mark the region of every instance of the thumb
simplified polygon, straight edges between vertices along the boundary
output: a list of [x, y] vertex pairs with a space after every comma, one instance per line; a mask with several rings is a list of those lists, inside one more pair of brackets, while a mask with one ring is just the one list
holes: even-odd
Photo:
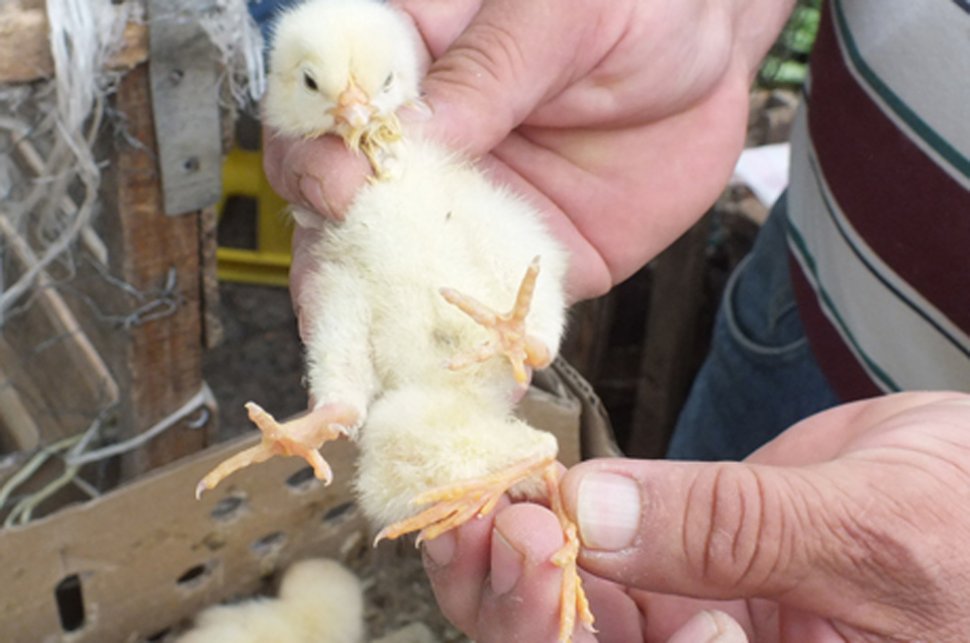
[[[865, 464], [832, 462], [806, 467], [788, 468], [746, 463], [697, 463], [623, 460], [596, 460], [575, 466], [562, 480], [566, 509], [578, 522], [583, 548], [580, 562], [586, 570], [621, 584], [655, 592], [715, 599], [757, 597], [783, 599], [790, 605], [821, 614], [837, 613], [848, 605], [864, 602], [876, 585], [887, 583], [880, 575], [877, 549], [892, 544], [872, 529], [874, 518], [881, 515], [875, 489], [865, 489], [860, 502], [854, 502], [847, 492], [856, 483], [865, 483]], [[856, 517], [867, 514], [867, 525], [856, 522]]]
[[[433, 121], [425, 126], [431, 135], [447, 143], [460, 145], [467, 154], [477, 156], [487, 153], [528, 117], [544, 100], [566, 86], [569, 77], [576, 72], [577, 58], [584, 49], [582, 43], [593, 36], [588, 25], [596, 23], [596, 17], [589, 14], [604, 11], [600, 3], [586, 3], [575, 0], [544, 1], [484, 0], [464, 30], [456, 36], [454, 21], [443, 20], [438, 11], [428, 15], [427, 7], [435, 4], [402, 3], [411, 14], [427, 43], [435, 43], [444, 38], [456, 38], [433, 64], [423, 84], [425, 99], [435, 114]], [[454, 11], [458, 14], [467, 3], [458, 3]]]

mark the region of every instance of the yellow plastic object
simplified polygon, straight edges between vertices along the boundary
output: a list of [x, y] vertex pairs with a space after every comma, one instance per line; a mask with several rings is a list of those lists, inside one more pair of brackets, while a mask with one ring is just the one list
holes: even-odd
[[257, 205], [257, 220], [256, 249], [252, 250], [219, 246], [217, 250], [217, 273], [220, 280], [264, 285], [287, 286], [291, 257], [291, 239], [293, 228], [292, 220], [285, 213], [287, 203], [272, 190], [263, 172], [261, 153], [235, 148], [228, 153], [223, 166], [223, 195], [217, 211], [221, 214], [229, 197], [247, 197], [255, 200]]

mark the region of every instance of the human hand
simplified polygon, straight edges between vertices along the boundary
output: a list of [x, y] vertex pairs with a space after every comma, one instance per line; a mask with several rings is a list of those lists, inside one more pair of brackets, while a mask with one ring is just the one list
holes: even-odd
[[[933, 640], [962, 641], [970, 639], [970, 558], [965, 547], [970, 529], [970, 396], [947, 393], [904, 393], [838, 407], [797, 424], [742, 463], [697, 463], [600, 459], [575, 466], [562, 480], [567, 512], [578, 520], [584, 545], [579, 559], [602, 641], [664, 641], [700, 610], [720, 609], [740, 622], [753, 641]], [[426, 565], [442, 609], [455, 624], [477, 640], [553, 640], [560, 573], [548, 558], [563, 542], [556, 519], [542, 506], [518, 503], [426, 544]], [[697, 637], [673, 640], [744, 640], [726, 630], [721, 639]], [[707, 614], [691, 625], [717, 631]]]
[[[738, 0], [734, 2], [614, 0], [595, 2], [552, 0], [399, 0], [395, 3], [413, 18], [434, 61], [423, 85], [433, 115], [428, 121], [411, 121], [409, 127], [465, 151], [497, 180], [510, 186], [543, 211], [552, 230], [571, 251], [570, 294], [574, 300], [599, 295], [634, 272], [687, 228], [713, 202], [727, 180], [743, 143], [750, 78], [792, 5], [791, 0]], [[333, 136], [303, 142], [283, 139], [270, 132], [264, 140], [266, 173], [283, 198], [339, 219], [368, 171], [365, 161], [349, 154]], [[291, 271], [297, 295], [302, 285], [301, 271]]]

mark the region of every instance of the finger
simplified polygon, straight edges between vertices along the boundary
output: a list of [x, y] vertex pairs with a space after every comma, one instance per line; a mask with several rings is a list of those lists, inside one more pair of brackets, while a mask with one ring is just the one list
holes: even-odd
[[[582, 543], [581, 562], [586, 570], [615, 582], [655, 592], [684, 594], [700, 598], [724, 599], [778, 593], [791, 589], [783, 581], [790, 574], [813, 574], [803, 557], [791, 549], [788, 530], [798, 529], [801, 517], [794, 515], [797, 504], [788, 498], [797, 493], [807, 502], [811, 494], [803, 489], [791, 490], [792, 481], [783, 479], [783, 469], [737, 463], [692, 463], [615, 460], [585, 462], [570, 470], [562, 482], [567, 511], [577, 518]], [[810, 546], [806, 534], [801, 551]]]
[[748, 639], [743, 629], [735, 620], [723, 612], [705, 610], [698, 613], [692, 618], [667, 641], [667, 643], [747, 643]]
[[504, 498], [493, 513], [482, 518], [470, 521], [458, 529], [444, 534], [423, 545], [425, 567], [441, 611], [455, 626], [473, 638], [477, 637], [478, 616], [484, 587], [487, 582], [490, 566], [491, 533], [495, 515], [510, 503]]
[[[553, 513], [546, 508], [529, 503], [519, 503], [509, 507], [497, 515], [492, 536], [489, 581], [482, 595], [482, 602], [477, 625], [478, 639], [482, 641], [556, 641], [559, 630], [560, 597], [562, 586], [562, 570], [552, 562], [552, 557], [564, 544], [561, 526]], [[594, 640], [589, 633], [578, 627], [573, 636], [575, 642]]]
[[291, 248], [291, 263], [289, 273], [289, 286], [291, 301], [298, 324], [298, 330], [302, 343], [307, 344], [310, 340], [310, 330], [313, 326], [312, 321], [309, 317], [313, 310], [319, 308], [313, 305], [311, 289], [309, 285], [312, 278], [312, 272], [317, 261], [310, 250], [320, 238], [320, 230], [316, 228], [309, 228], [298, 225], [294, 229]]
[[[902, 412], [899, 398], [880, 398], [836, 418], [879, 418], [875, 429], [853, 438], [859, 444], [872, 439], [874, 448], [850, 451], [848, 456], [797, 468], [747, 463], [689, 463], [607, 460], [584, 463], [570, 470], [562, 481], [566, 507], [580, 525], [582, 566], [601, 577], [650, 591], [719, 599], [758, 597], [784, 600], [790, 606], [821, 615], [851, 616], [855, 622], [875, 629], [911, 609], [906, 602], [932, 593], [934, 586], [926, 568], [927, 560], [946, 556], [945, 545], [926, 539], [926, 533], [945, 533], [961, 515], [950, 505], [930, 501], [967, 484], [966, 475], [942, 463], [961, 456], [961, 442], [952, 439], [954, 402], [944, 397], [910, 395]], [[856, 426], [817, 424], [819, 430], [857, 432]], [[934, 430], [949, 431], [944, 442], [932, 436]], [[882, 444], [869, 437], [875, 431], [884, 431]], [[879, 410], [887, 404], [893, 412]], [[960, 421], [970, 424], [965, 413]]]
[[[458, 144], [471, 156], [479, 156], [492, 148], [517, 126], [545, 99], [562, 90], [573, 76], [591, 67], [589, 60], [610, 44], [595, 36], [599, 13], [608, 9], [606, 3], [587, 3], [576, 0], [560, 2], [521, 2], [517, 0], [484, 0], [467, 27], [432, 65], [423, 87], [435, 117], [428, 126], [432, 135], [447, 143]], [[429, 22], [417, 18], [431, 49], [450, 38], [472, 8], [472, 3], [461, 3], [441, 35], [430, 36]]]
[[417, 27], [432, 57], [437, 59], [445, 52], [465, 29], [480, 9], [483, 0], [394, 0], [390, 3], [409, 14]]
[[745, 461], [790, 466], [825, 461], [844, 451], [848, 445], [856, 441], [862, 436], [877, 437], [880, 432], [873, 434], [873, 427], [884, 424], [892, 417], [915, 409], [962, 397], [958, 394], [943, 392], [908, 392], [846, 404], [812, 416], [798, 423], [748, 457]]
[[301, 206], [326, 218], [342, 219], [348, 206], [368, 175], [368, 166], [365, 159], [349, 151], [339, 139], [329, 136], [312, 139], [293, 139], [280, 136], [265, 128], [263, 136], [263, 159], [264, 171], [273, 189], [288, 202]]

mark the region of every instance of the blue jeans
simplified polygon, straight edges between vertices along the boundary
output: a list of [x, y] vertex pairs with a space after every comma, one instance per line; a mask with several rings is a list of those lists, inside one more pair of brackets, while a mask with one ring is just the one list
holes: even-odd
[[788, 263], [786, 199], [783, 194], [759, 233], [751, 252], [729, 278], [714, 327], [711, 350], [697, 377], [676, 425], [667, 454], [671, 459], [712, 460], [740, 460], [796, 422], [840, 402], [818, 366], [805, 336], [792, 289]]

